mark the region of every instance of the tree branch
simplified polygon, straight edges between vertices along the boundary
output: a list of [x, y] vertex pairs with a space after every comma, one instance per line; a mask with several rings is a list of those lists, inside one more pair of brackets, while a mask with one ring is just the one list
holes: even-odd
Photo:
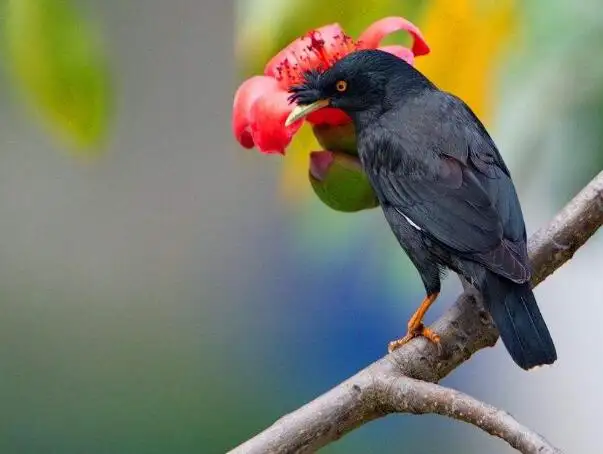
[[515, 448], [524, 453], [550, 454], [562, 452], [552, 446], [541, 436], [523, 426], [507, 413], [461, 392], [432, 383], [413, 379], [407, 377], [397, 378], [397, 384], [386, 391], [395, 412], [402, 413], [422, 414], [431, 413], [449, 417], [472, 424], [490, 434], [506, 441]]
[[[469, 286], [451, 307], [432, 327], [440, 336], [446, 355], [439, 355], [436, 347], [422, 338], [417, 338], [369, 366], [352, 377], [306, 405], [276, 421], [272, 426], [233, 450], [232, 453], [284, 453], [311, 452], [339, 438], [346, 433], [374, 419], [396, 412], [423, 413], [437, 413], [473, 424], [492, 434], [503, 438], [510, 444], [524, 453], [558, 452], [541, 437], [523, 427], [507, 414], [459, 392], [444, 388], [435, 384], [479, 350], [495, 344], [499, 334], [481, 303], [481, 295]], [[530, 239], [528, 247], [533, 270], [532, 285], [537, 285], [572, 257], [575, 252], [592, 236], [603, 222], [603, 172], [601, 172], [562, 210], [558, 213], [549, 225], [535, 233]]]

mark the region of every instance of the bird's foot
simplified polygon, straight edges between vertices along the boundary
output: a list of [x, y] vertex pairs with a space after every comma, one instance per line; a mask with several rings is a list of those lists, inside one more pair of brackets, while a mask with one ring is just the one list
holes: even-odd
[[433, 331], [429, 328], [424, 326], [423, 323], [420, 322], [411, 327], [410, 323], [408, 333], [404, 337], [390, 342], [388, 346], [388, 352], [390, 353], [397, 349], [408, 342], [414, 338], [419, 336], [424, 337], [433, 343], [437, 346], [439, 351], [441, 349], [440, 340], [440, 336]]

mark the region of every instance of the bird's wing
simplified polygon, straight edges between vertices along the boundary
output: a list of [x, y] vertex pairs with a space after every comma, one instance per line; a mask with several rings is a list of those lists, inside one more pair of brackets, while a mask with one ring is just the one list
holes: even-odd
[[[492, 141], [480, 131], [478, 125], [471, 121], [447, 122], [445, 127], [431, 127], [431, 134], [425, 135], [420, 131], [409, 130], [408, 122], [403, 134], [391, 134], [382, 136], [386, 143], [381, 145], [390, 150], [388, 155], [399, 156], [374, 168], [374, 182], [382, 201], [392, 206], [411, 223], [454, 252], [483, 264], [493, 272], [517, 282], [526, 282], [530, 277], [525, 244], [525, 230], [522, 214], [512, 181]], [[425, 122], [419, 122], [417, 128], [424, 128]], [[454, 109], [455, 115], [466, 115]]]

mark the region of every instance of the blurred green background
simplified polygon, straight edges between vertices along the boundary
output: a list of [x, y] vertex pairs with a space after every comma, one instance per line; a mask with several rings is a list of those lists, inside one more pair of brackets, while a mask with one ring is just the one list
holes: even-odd
[[[314, 196], [307, 181], [307, 153], [314, 147], [308, 130], [299, 135], [285, 158], [240, 149], [230, 132], [232, 97], [240, 80], [260, 71], [268, 57], [309, 28], [338, 20], [353, 37], [378, 17], [401, 14], [420, 25], [433, 51], [417, 65], [439, 85], [463, 97], [486, 122], [513, 173], [530, 233], [542, 225], [603, 167], [603, 12], [597, 0], [515, 2], [510, 0], [318, 1], [247, 0], [204, 3], [192, 0], [108, 2], [93, 0], [4, 0], [2, 6], [0, 206], [0, 453], [218, 453], [226, 451], [384, 354], [387, 342], [403, 333], [407, 318], [424, 294], [420, 281], [377, 210], [348, 215], [331, 211]], [[556, 343], [560, 359], [552, 368], [526, 373], [515, 367], [501, 345], [481, 352], [443, 382], [507, 410], [567, 452], [598, 453], [598, 406], [603, 370], [597, 333], [580, 326], [602, 315], [603, 239], [599, 233], [571, 261], [535, 291]], [[330, 453], [397, 452], [506, 453], [509, 447], [469, 426], [434, 416], [394, 416], [369, 424], [323, 450]], [[450, 276], [430, 321], [445, 310], [460, 289], [456, 278]]]

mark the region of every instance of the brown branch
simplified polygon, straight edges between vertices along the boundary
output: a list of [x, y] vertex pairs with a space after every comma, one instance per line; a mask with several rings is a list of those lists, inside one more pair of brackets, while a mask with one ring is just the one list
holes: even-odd
[[397, 378], [397, 382], [387, 390], [387, 395], [393, 405], [393, 411], [400, 413], [425, 414], [432, 413], [449, 417], [472, 424], [490, 434], [506, 441], [512, 446], [523, 453], [562, 453], [552, 446], [541, 436], [523, 426], [507, 413], [461, 392], [432, 383], [413, 379], [407, 377]]
[[[272, 426], [233, 450], [232, 453], [283, 453], [312, 452], [339, 438], [346, 433], [374, 419], [399, 411], [411, 412], [412, 406], [400, 404], [411, 394], [427, 388], [433, 397], [454, 393], [452, 400], [442, 398], [443, 406], [435, 405], [436, 400], [423, 399], [425, 412], [442, 414], [474, 424], [490, 433], [494, 433], [525, 453], [557, 452], [541, 437], [523, 428], [506, 414], [457, 392], [406, 378], [410, 377], [428, 382], [436, 383], [469, 358], [476, 351], [495, 344], [498, 334], [489, 316], [482, 306], [479, 293], [468, 287], [454, 304], [432, 327], [440, 335], [446, 356], [439, 356], [436, 347], [421, 338], [417, 338], [369, 366], [352, 377], [306, 405], [276, 421]], [[533, 235], [528, 243], [533, 270], [533, 285], [537, 285], [572, 257], [575, 252], [592, 236], [603, 222], [603, 172], [601, 172], [561, 211], [557, 214], [550, 224]], [[461, 417], [457, 408], [449, 411], [444, 410], [451, 401], [458, 405], [463, 401], [466, 408]], [[542, 446], [543, 450], [535, 451], [536, 446]], [[482, 406], [481, 412], [474, 410]]]

